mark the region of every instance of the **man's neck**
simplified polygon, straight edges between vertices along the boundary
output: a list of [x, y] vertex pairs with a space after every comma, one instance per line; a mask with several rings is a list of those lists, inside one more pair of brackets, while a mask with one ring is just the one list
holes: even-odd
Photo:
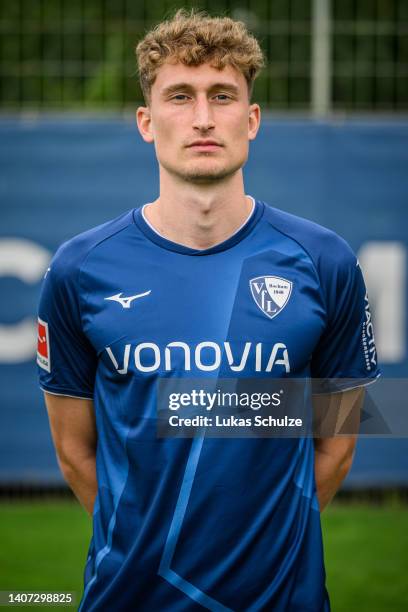
[[145, 218], [158, 233], [167, 239], [191, 248], [204, 250], [225, 241], [243, 225], [250, 215], [253, 207], [253, 200], [245, 195], [242, 179], [241, 181], [232, 181], [227, 184], [221, 184], [206, 186], [190, 184], [185, 186], [181, 189], [161, 189], [161, 195], [156, 201], [145, 206], [144, 211]]

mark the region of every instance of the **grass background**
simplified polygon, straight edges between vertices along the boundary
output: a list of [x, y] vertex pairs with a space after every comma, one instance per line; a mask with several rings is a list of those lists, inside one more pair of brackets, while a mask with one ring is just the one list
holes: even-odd
[[[379, 507], [366, 504], [331, 505], [322, 515], [322, 525], [325, 547], [327, 581], [333, 612], [402, 612], [408, 609], [408, 508], [398, 502], [390, 502]], [[75, 591], [79, 602], [82, 592], [82, 575], [91, 533], [91, 522], [83, 509], [75, 501], [31, 502], [0, 503], [0, 590]], [[48, 607], [19, 606], [19, 610], [52, 609]]]

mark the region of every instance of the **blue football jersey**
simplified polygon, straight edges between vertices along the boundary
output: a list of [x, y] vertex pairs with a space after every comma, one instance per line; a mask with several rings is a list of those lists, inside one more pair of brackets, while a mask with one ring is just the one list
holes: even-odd
[[332, 231], [254, 200], [253, 212], [244, 224], [228, 239], [205, 250], [195, 250], [163, 238], [146, 220], [141, 206], [66, 242], [56, 253], [44, 281], [39, 309], [39, 375], [41, 388], [49, 393], [93, 399], [98, 437], [96, 462], [98, 485], [81, 610], [193, 612], [197, 610], [229, 611], [318, 612], [331, 609], [326, 588], [320, 518], [314, 473], [314, 446], [312, 437], [261, 438], [161, 437], [157, 435], [157, 388], [164, 378], [314, 378], [344, 381], [344, 389], [369, 383], [379, 376], [372, 325], [364, 281], [356, 258], [347, 243]]

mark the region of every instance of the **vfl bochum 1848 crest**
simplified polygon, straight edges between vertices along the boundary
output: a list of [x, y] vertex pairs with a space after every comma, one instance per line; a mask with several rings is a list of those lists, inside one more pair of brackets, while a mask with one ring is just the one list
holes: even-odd
[[260, 276], [250, 280], [250, 286], [252, 295], [256, 304], [265, 315], [272, 318], [279, 314], [286, 305], [290, 297], [292, 289], [292, 282], [280, 277], [272, 276]]

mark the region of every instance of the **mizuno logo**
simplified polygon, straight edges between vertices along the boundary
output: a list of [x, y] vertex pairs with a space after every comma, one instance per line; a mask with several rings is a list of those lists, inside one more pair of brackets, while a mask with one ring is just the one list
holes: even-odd
[[133, 300], [144, 297], [150, 294], [151, 290], [146, 291], [146, 292], [126, 297], [120, 297], [122, 296], [122, 292], [112, 296], [104, 298], [106, 300], [115, 301], [121, 304], [122, 307], [125, 308], [129, 309], [133, 301]]

